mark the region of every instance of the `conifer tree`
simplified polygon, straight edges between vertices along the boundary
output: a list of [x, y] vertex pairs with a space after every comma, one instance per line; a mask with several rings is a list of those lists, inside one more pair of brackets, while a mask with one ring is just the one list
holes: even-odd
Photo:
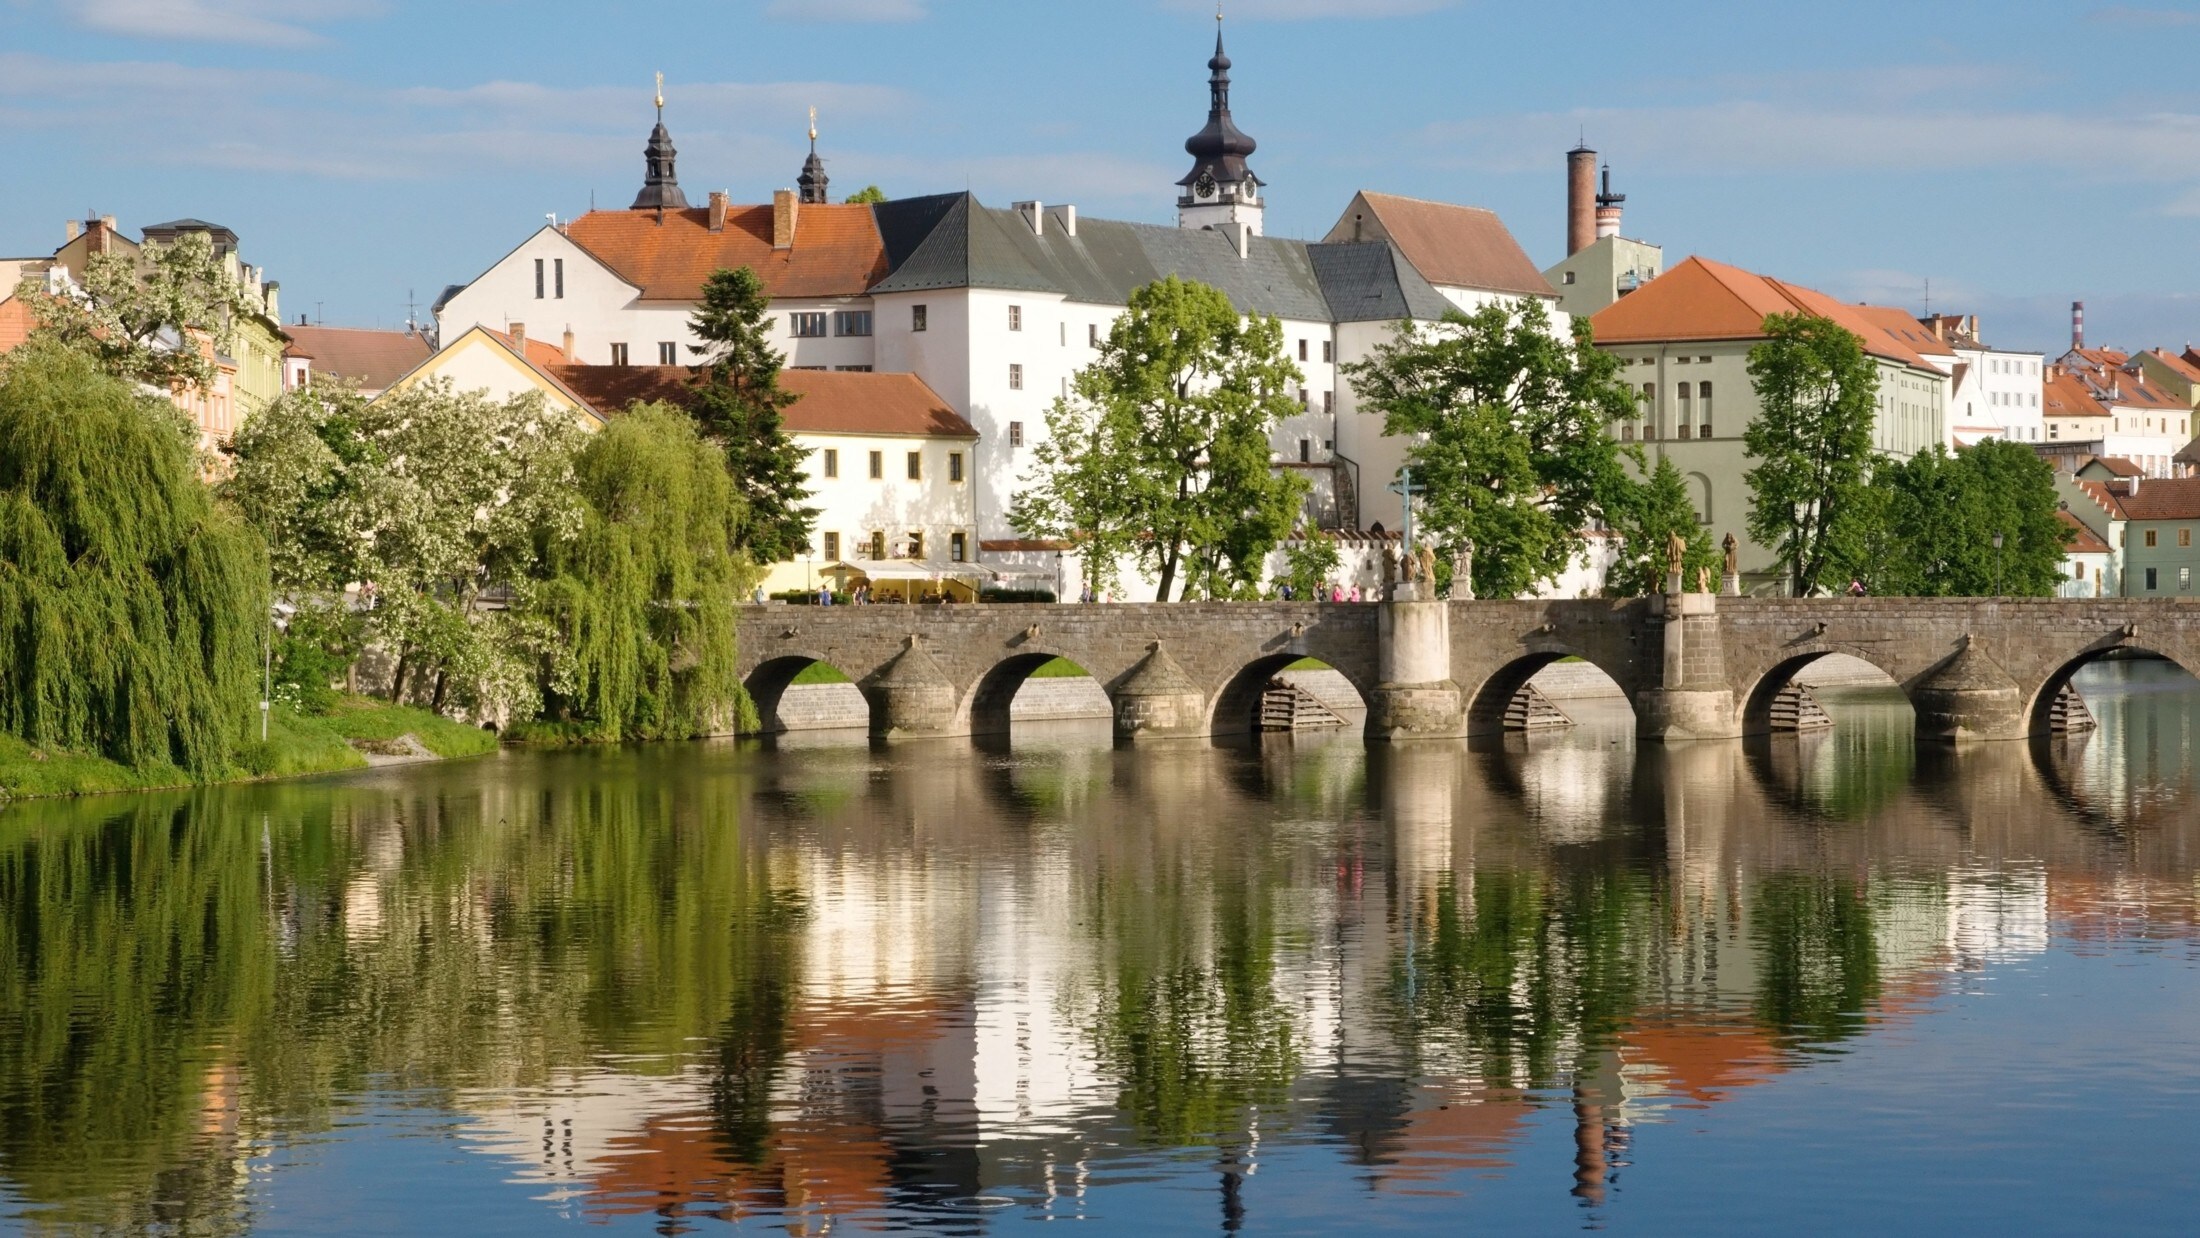
[[759, 563], [784, 562], [806, 548], [819, 510], [802, 505], [809, 496], [804, 465], [806, 453], [785, 434], [782, 412], [797, 399], [778, 385], [785, 358], [769, 345], [769, 298], [759, 277], [749, 268], [718, 271], [709, 277], [691, 327], [705, 343], [693, 347], [698, 356], [696, 395], [689, 409], [706, 434], [722, 448], [741, 502], [733, 532], [734, 546]]

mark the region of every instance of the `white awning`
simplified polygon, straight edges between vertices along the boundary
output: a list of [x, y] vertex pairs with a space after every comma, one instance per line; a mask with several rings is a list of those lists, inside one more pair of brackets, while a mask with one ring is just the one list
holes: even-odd
[[820, 574], [835, 576], [860, 576], [872, 582], [906, 582], [925, 583], [947, 579], [966, 581], [981, 579], [984, 573], [976, 564], [953, 564], [913, 560], [898, 560], [882, 561], [856, 560], [835, 563], [820, 569]]

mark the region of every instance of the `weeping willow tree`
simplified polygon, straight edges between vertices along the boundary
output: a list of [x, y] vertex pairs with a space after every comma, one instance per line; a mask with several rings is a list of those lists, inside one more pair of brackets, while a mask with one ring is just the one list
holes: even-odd
[[753, 581], [753, 567], [732, 548], [742, 508], [720, 453], [701, 437], [692, 417], [660, 404], [639, 406], [616, 420], [583, 449], [574, 466], [585, 510], [579, 536], [543, 547], [547, 580], [534, 590], [535, 606], [554, 634], [545, 644], [545, 716], [580, 725], [587, 737], [601, 740], [691, 738], [751, 720], [736, 666], [734, 606]]
[[267, 624], [270, 577], [259, 537], [213, 505], [172, 407], [107, 374], [82, 351], [35, 338], [0, 366], [0, 727], [37, 746], [92, 751], [138, 768], [171, 763], [199, 775], [220, 771], [246, 736], [255, 713], [259, 638]]

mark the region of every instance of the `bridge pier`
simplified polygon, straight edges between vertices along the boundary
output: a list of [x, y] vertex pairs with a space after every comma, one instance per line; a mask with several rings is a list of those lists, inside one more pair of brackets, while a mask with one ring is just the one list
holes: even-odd
[[1126, 741], [1205, 737], [1210, 731], [1207, 714], [1208, 698], [1165, 650], [1163, 642], [1155, 639], [1146, 658], [1110, 690], [1116, 737]]
[[1370, 701], [1369, 738], [1391, 741], [1424, 738], [1456, 738], [1466, 734], [1467, 711], [1464, 691], [1451, 676], [1450, 606], [1444, 601], [1400, 598], [1380, 603], [1378, 619], [1378, 683]]
[[925, 649], [917, 635], [911, 633], [902, 652], [875, 676], [859, 685], [871, 708], [873, 732], [886, 738], [921, 738], [944, 737], [967, 733], [967, 726], [956, 726], [959, 692]]
[[1954, 743], [2027, 738], [2030, 731], [2023, 690], [2001, 665], [1989, 656], [1974, 637], [1965, 634], [1960, 651], [1919, 682], [1909, 693], [1916, 713], [1918, 739]]
[[1641, 739], [1662, 742], [1741, 738], [1743, 727], [1725, 671], [1723, 644], [1717, 616], [1717, 597], [1709, 594], [1670, 593], [1657, 600], [1653, 613], [1662, 618], [1662, 667], [1659, 685], [1636, 694], [1637, 733]]

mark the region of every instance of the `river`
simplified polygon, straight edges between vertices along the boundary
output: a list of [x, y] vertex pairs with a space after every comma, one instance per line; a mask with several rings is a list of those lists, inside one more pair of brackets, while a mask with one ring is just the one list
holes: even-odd
[[1438, 1226], [1531, 1231], [2186, 1232], [2200, 1193], [2190, 1152], [2199, 1087], [2200, 686], [2162, 663], [2112, 663], [2082, 676], [2099, 729], [2055, 743], [1919, 750], [1898, 693], [1826, 689], [1834, 731], [1744, 744], [1636, 746], [1623, 704], [1574, 706], [1580, 726], [1521, 740], [1370, 748], [1346, 736], [1114, 749], [1104, 726], [1026, 725], [1009, 741], [878, 746], [828, 737], [529, 754], [288, 784], [0, 808], [0, 1228], [247, 1233], [857, 1231], [1020, 1232], [1030, 1220], [1083, 1220], [1103, 1232], [1383, 1233]]

